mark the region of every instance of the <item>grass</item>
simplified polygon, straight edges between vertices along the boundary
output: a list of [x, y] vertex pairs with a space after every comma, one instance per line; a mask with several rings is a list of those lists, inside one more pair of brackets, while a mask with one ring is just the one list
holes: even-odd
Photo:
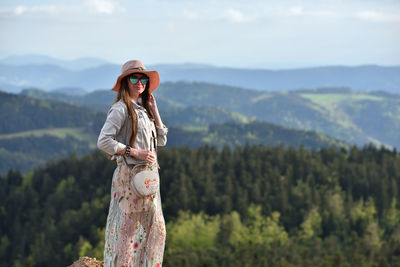
[[386, 99], [383, 97], [376, 96], [365, 94], [299, 94], [303, 97], [308, 99], [317, 104], [321, 105], [341, 103], [348, 102], [354, 102], [362, 100], [370, 100], [381, 101]]
[[197, 131], [203, 132], [208, 130], [208, 126], [196, 126], [187, 125], [183, 126], [180, 126], [182, 129], [190, 132], [199, 132]]
[[243, 115], [237, 112], [230, 112], [232, 117], [233, 118], [241, 122], [242, 123], [249, 123], [255, 120], [257, 118], [254, 116], [251, 117]]
[[251, 99], [251, 102], [254, 103], [255, 103], [262, 100], [267, 99], [272, 97], [272, 95], [270, 94], [262, 94], [258, 96]]
[[30, 136], [41, 137], [46, 134], [54, 136], [61, 139], [65, 138], [69, 135], [81, 141], [88, 142], [91, 148], [96, 148], [96, 142], [97, 136], [92, 135], [84, 132], [82, 128], [50, 128], [48, 129], [44, 129], [32, 130], [21, 132], [9, 134], [4, 134], [0, 135], [0, 139], [9, 139], [21, 137], [26, 137]]

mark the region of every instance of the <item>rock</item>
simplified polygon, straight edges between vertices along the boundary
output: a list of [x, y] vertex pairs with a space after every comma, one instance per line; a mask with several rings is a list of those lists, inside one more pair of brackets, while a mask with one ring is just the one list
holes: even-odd
[[71, 265], [67, 267], [104, 267], [104, 263], [103, 262], [96, 259], [97, 258], [93, 258], [87, 257], [86, 256], [80, 258], [75, 262]]

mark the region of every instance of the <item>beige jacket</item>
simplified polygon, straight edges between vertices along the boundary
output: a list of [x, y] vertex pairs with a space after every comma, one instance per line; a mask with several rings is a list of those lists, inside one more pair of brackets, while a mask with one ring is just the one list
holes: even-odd
[[[128, 111], [127, 107], [123, 101], [120, 100], [113, 104], [108, 112], [106, 120], [100, 132], [97, 143], [97, 147], [101, 150], [112, 156], [110, 160], [116, 160], [123, 155], [116, 154], [124, 149], [129, 143], [133, 128], [132, 125], [131, 115], [128, 116]], [[154, 144], [152, 141], [151, 143], [152, 131], [156, 137], [156, 146], [165, 146], [167, 141], [167, 135], [168, 129], [163, 123], [163, 127], [155, 126], [154, 119], [150, 119], [146, 109], [142, 106], [137, 104], [132, 100], [134, 109], [138, 116], [138, 132], [134, 144], [134, 148], [138, 149], [153, 150], [154, 152]], [[145, 163], [145, 162], [130, 156], [126, 158], [128, 164], [136, 164]]]

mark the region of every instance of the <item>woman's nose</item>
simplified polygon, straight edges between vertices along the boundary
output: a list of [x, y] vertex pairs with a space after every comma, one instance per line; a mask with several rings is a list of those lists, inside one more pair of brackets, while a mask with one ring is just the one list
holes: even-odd
[[140, 80], [139, 78], [137, 82], [135, 85], [139, 85], [137, 86], [143, 85], [141, 81]]

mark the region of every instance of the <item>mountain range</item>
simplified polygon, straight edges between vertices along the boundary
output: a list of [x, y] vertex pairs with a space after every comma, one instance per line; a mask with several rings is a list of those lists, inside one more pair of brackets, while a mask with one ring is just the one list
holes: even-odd
[[[207, 82], [215, 84], [235, 86], [266, 91], [272, 91], [327, 87], [347, 87], [359, 90], [382, 90], [396, 93], [400, 93], [400, 66], [380, 66], [374, 65], [352, 66], [324, 66], [304, 68], [271, 70], [265, 69], [254, 69], [219, 67], [210, 65], [185, 63], [187, 64], [167, 64], [149, 65], [147, 69], [154, 69], [158, 70], [162, 82], [189, 81]], [[110, 63], [101, 59], [88, 58], [78, 59], [74, 61], [66, 61], [39, 55], [27, 55], [10, 57], [0, 60], [0, 90], [16, 93], [28, 87], [36, 87], [47, 91], [62, 88], [78, 88], [88, 91], [111, 88], [120, 72], [121, 64]]]
[[[242, 145], [246, 143], [274, 145], [280, 144], [318, 148], [334, 145], [342, 147], [353, 145], [361, 146], [371, 143], [378, 146], [383, 145], [390, 148], [400, 148], [400, 74], [400, 67], [361, 66], [357, 67], [346, 67], [332, 66], [290, 70], [258, 70], [225, 68], [199, 64], [161, 64], [147, 67], [159, 70], [162, 82], [154, 94], [164, 123], [169, 127], [168, 146], [188, 145], [192, 148], [206, 144], [218, 147]], [[0, 89], [9, 92], [19, 92], [19, 94], [0, 92], [0, 143], [1, 173], [12, 167], [27, 171], [31, 167], [71, 153], [83, 154], [96, 148], [96, 139], [110, 107], [117, 94], [109, 89], [120, 72], [120, 66], [100, 59], [88, 58], [68, 61], [34, 55], [7, 58], [0, 61]]]
[[88, 57], [80, 58], [73, 60], [64, 60], [44, 55], [32, 54], [27, 54], [25, 55], [19, 55], [9, 56], [2, 59], [0, 61], [3, 64], [15, 66], [34, 65], [55, 65], [69, 70], [78, 71], [85, 69], [99, 66], [111, 63], [107, 61], [102, 59]]

